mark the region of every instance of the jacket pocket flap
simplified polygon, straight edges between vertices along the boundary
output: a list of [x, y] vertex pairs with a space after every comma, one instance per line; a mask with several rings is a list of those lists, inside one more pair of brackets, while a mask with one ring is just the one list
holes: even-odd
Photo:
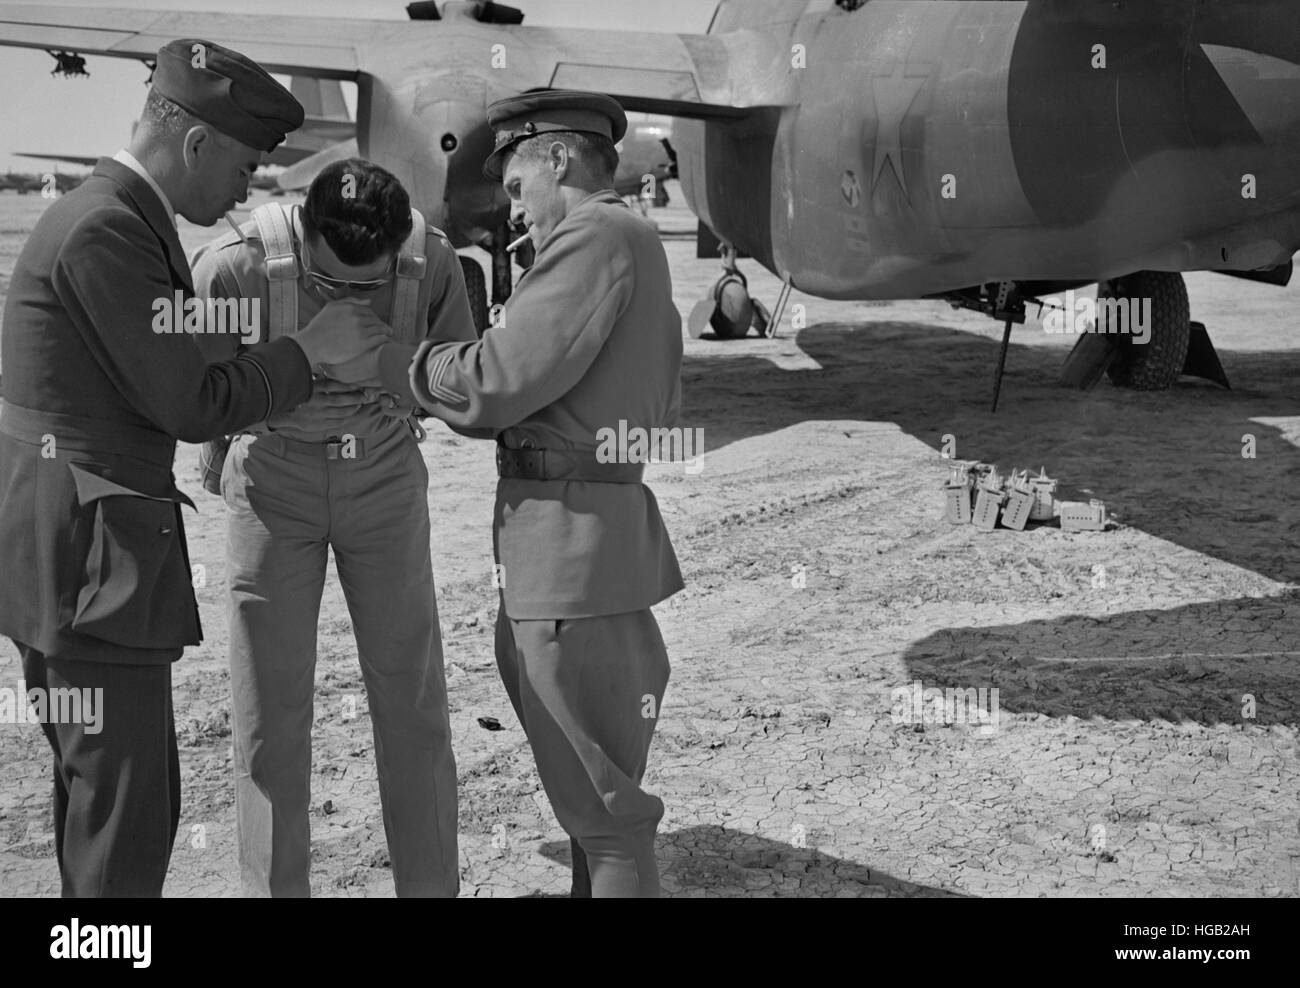
[[81, 504], [87, 506], [102, 498], [116, 496], [125, 496], [183, 503], [194, 509], [195, 505], [190, 498], [173, 485], [168, 493], [162, 496], [145, 494], [137, 490], [126, 487], [74, 464], [68, 464], [75, 483], [78, 500]]
[[72, 552], [80, 561], [70, 629], [86, 636], [128, 648], [170, 650], [202, 641], [178, 498], [146, 495], [70, 464], [80, 501], [78, 525], [84, 532]]

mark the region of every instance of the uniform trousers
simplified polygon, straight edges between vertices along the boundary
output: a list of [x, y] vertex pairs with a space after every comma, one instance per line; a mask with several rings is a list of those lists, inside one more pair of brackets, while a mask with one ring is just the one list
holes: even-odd
[[[660, 882], [654, 855], [654, 835], [665, 810], [661, 800], [641, 789], [649, 748], [670, 672], [667, 650], [650, 609], [608, 616], [559, 620], [511, 620], [501, 609], [496, 624], [496, 654], [500, 675], [533, 751], [540, 778], [559, 822], [585, 855], [592, 897], [657, 897]], [[580, 862], [575, 861], [575, 885], [580, 884]]]
[[456, 770], [452, 751], [443, 659], [431, 564], [426, 468], [416, 443], [405, 425], [334, 460], [325, 445], [292, 442], [274, 434], [237, 437], [226, 460], [221, 487], [229, 510], [227, 544], [235, 781], [241, 872], [246, 891], [253, 895], [302, 896], [309, 895], [311, 735], [318, 618], [330, 546], [350, 614], [369, 705], [385, 831], [397, 896], [455, 896], [459, 889]]
[[121, 664], [50, 657], [18, 642], [27, 690], [39, 689], [49, 698], [51, 690], [77, 690], [89, 698], [99, 688], [98, 722], [42, 723], [42, 728], [53, 752], [53, 793], [55, 845], [64, 898], [125, 897], [160, 897], [179, 821], [181, 784], [172, 705], [170, 664]]

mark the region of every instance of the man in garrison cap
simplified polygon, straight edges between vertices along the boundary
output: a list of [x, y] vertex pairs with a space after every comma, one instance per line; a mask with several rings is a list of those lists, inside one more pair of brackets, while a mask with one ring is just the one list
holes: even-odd
[[[504, 319], [473, 343], [423, 343], [409, 367], [414, 394], [431, 413], [461, 431], [497, 439], [498, 476], [493, 539], [502, 584], [495, 643], [500, 674], [535, 755], [539, 774], [559, 821], [572, 838], [576, 895], [588, 876], [594, 896], [656, 896], [660, 889], [653, 842], [664, 804], [640, 787], [669, 672], [666, 649], [650, 607], [683, 588], [680, 571], [654, 496], [642, 482], [646, 448], [610, 450], [609, 436], [673, 427], [680, 402], [681, 320], [672, 298], [668, 262], [655, 230], [631, 212], [611, 187], [626, 120], [621, 107], [606, 95], [541, 91], [498, 102], [487, 111], [497, 142], [483, 169], [509, 193], [513, 219], [528, 223], [537, 258], [504, 308]], [[397, 348], [388, 345], [355, 361], [376, 366], [387, 387], [397, 387], [403, 369]]]
[[295, 407], [313, 394], [313, 365], [353, 359], [385, 338], [366, 307], [338, 302], [290, 337], [246, 348], [237, 358], [208, 365], [190, 333], [223, 330], [253, 336], [257, 327], [216, 325], [193, 305], [192, 277], [178, 238], [175, 215], [209, 226], [246, 197], [249, 177], [263, 156], [303, 121], [303, 110], [292, 95], [246, 57], [210, 42], [186, 38], [160, 49], [151, 89], [130, 148], [99, 162], [90, 179], [46, 208], [16, 262], [0, 327], [0, 359], [6, 371], [0, 437], [0, 628], [20, 650], [28, 693], [49, 698], [41, 724], [53, 751], [56, 848], [65, 896], [160, 896], [179, 818], [180, 783], [171, 694], [171, 663], [202, 639], [180, 506], [192, 501], [176, 487], [172, 466], [177, 440], [198, 443]]

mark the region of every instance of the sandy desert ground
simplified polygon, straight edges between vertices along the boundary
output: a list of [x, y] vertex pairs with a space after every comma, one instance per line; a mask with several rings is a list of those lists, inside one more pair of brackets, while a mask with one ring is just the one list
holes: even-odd
[[[1132, 394], [1103, 383], [1087, 395], [1061, 389], [1055, 379], [1072, 340], [1029, 325], [1015, 331], [1000, 412], [988, 410], [1000, 326], [936, 302], [852, 303], [805, 298], [807, 327], [774, 340], [686, 340], [683, 426], [705, 430], [704, 470], [657, 464], [649, 472], [681, 560], [688, 588], [657, 609], [674, 667], [646, 782], [668, 805], [657, 851], [668, 896], [1295, 896], [1300, 890], [1297, 723], [1300, 719], [1300, 405], [1299, 285], [1285, 290], [1207, 274], [1189, 277], [1193, 317], [1207, 323], [1235, 389], [1226, 392], [1188, 378], [1168, 393]], [[568, 892], [568, 843], [546, 803], [523, 735], [496, 676], [491, 631], [495, 610], [489, 527], [494, 479], [492, 448], [432, 425], [423, 447], [460, 786], [462, 895], [551, 896]], [[207, 570], [198, 594], [207, 640], [175, 667], [175, 702], [184, 778], [184, 809], [167, 887], [168, 896], [238, 896], [232, 796], [221, 501], [200, 491], [195, 447], [182, 446], [175, 472], [200, 509], [187, 518], [191, 556]], [[325, 896], [391, 896], [365, 697], [342, 596], [331, 569], [322, 613], [315, 724], [312, 892]], [[1104, 499], [1117, 524], [1104, 533], [1065, 533], [1052, 526], [985, 534], [942, 521], [943, 435], [956, 436], [957, 457], [1048, 471], [1062, 480], [1062, 497]], [[47, 747], [35, 725], [0, 725], [0, 896], [56, 895]], [[919, 682], [923, 688], [998, 688], [998, 727], [894, 724], [892, 692]], [[681, 196], [659, 213], [683, 316], [718, 275], [716, 262], [696, 260]], [[43, 200], [0, 194], [0, 295]], [[742, 261], [757, 297], [773, 302], [776, 279]], [[0, 686], [21, 684], [17, 654], [0, 649]], [[1242, 458], [1244, 435], [1256, 437], [1256, 458]], [[498, 717], [505, 730], [484, 731], [477, 718]], [[187, 228], [188, 248], [210, 234]]]

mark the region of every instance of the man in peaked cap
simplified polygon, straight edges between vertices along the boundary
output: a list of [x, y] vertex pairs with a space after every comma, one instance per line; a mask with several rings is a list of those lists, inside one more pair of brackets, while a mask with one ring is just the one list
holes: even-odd
[[[172, 468], [176, 441], [202, 442], [296, 407], [312, 395], [314, 365], [352, 359], [384, 339], [382, 327], [363, 305], [334, 304], [294, 335], [243, 350], [237, 358], [209, 365], [188, 332], [221, 330], [253, 336], [257, 327], [212, 325], [184, 305], [193, 298], [192, 278], [177, 235], [175, 214], [207, 226], [247, 196], [248, 179], [262, 157], [303, 121], [303, 109], [287, 91], [241, 54], [205, 41], [185, 39], [162, 48], [141, 123], [128, 149], [100, 162], [89, 180], [45, 209], [14, 267], [0, 332], [6, 391], [0, 422], [0, 554], [7, 566], [0, 583], [0, 633], [16, 642], [31, 694], [83, 698], [39, 718], [53, 752], [56, 848], [65, 896], [160, 896], [179, 819], [180, 782], [171, 697], [171, 663], [202, 639], [180, 506], [193, 504], [176, 486]], [[92, 703], [97, 717], [76, 716]]]
[[484, 175], [494, 181], [502, 181], [506, 157], [522, 142], [549, 133], [578, 134], [603, 139], [610, 151], [624, 137], [627, 127], [626, 115], [616, 100], [602, 94], [551, 90], [545, 90], [497, 101], [488, 107], [487, 118], [495, 133], [494, 149], [483, 165]]
[[514, 220], [527, 222], [538, 255], [504, 309], [504, 321], [472, 343], [423, 343], [409, 366], [397, 347], [385, 346], [356, 361], [374, 364], [386, 388], [396, 387], [408, 369], [414, 393], [427, 410], [460, 431], [497, 440], [498, 476], [493, 538], [502, 586], [495, 645], [501, 677], [533, 750], [542, 784], [574, 848], [575, 894], [581, 894], [587, 871], [593, 896], [656, 896], [660, 889], [653, 844], [664, 803], [640, 787], [669, 672], [668, 656], [651, 608], [683, 587], [680, 570], [654, 496], [642, 482], [644, 455], [599, 455], [604, 437], [673, 426], [680, 402], [681, 320], [673, 301], [668, 263], [656, 232], [630, 211], [611, 187], [626, 118], [614, 99], [591, 93], [539, 92], [495, 103], [487, 111], [497, 139], [484, 171], [504, 183]]

